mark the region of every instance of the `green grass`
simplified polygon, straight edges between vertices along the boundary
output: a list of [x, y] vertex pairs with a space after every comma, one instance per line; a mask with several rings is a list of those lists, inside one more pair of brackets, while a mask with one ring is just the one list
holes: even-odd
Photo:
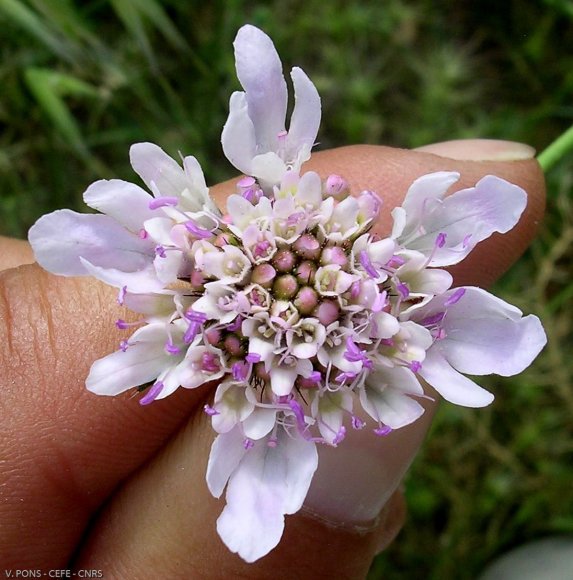
[[[352, 2], [315, 0], [180, 2], [173, 0], [0, 0], [0, 87], [0, 233], [24, 237], [29, 226], [42, 214], [63, 207], [82, 208], [81, 195], [88, 184], [101, 177], [133, 178], [126, 155], [131, 142], [154, 141], [174, 155], [179, 151], [198, 156], [211, 184], [234, 174], [221, 152], [220, 135], [231, 90], [237, 89], [231, 44], [238, 27], [247, 21], [263, 27], [273, 38], [287, 66], [300, 65], [309, 73], [321, 92], [325, 114], [319, 138], [321, 148], [364, 142], [410, 147], [445, 139], [476, 136], [521, 140], [541, 150], [573, 124], [573, 2], [569, 0], [529, 0], [466, 2], [454, 0], [397, 0]], [[548, 347], [532, 368], [516, 378], [486, 381], [498, 396], [493, 406], [480, 412], [442, 405], [429, 440], [405, 483], [411, 513], [400, 539], [374, 563], [370, 578], [471, 579], [495, 556], [530, 539], [556, 533], [573, 533], [573, 415], [571, 311], [573, 304], [573, 196], [573, 156], [553, 166], [549, 174], [548, 214], [535, 244], [495, 288], [502, 297], [543, 318], [550, 339]]]

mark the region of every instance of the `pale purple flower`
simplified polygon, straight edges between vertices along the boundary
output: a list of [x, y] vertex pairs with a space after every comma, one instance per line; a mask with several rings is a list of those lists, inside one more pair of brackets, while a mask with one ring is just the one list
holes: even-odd
[[422, 416], [423, 378], [449, 402], [472, 407], [488, 405], [494, 396], [463, 375], [517, 374], [529, 365], [546, 343], [540, 321], [476, 287], [452, 288], [452, 276], [440, 267], [458, 263], [480, 242], [495, 232], [504, 233], [516, 225], [527, 201], [525, 191], [494, 176], [486, 176], [472, 188], [445, 195], [460, 175], [448, 171], [422, 176], [411, 185], [402, 206], [393, 210], [393, 234], [381, 240], [370, 231], [382, 207], [382, 199], [369, 189], [354, 197], [345, 178], [300, 171], [315, 141], [320, 117], [320, 100], [313, 84], [298, 67], [292, 71], [296, 100], [290, 124], [286, 131], [287, 91], [281, 63], [269, 37], [250, 25], [239, 31], [235, 44], [238, 76], [246, 92], [233, 93], [221, 142], [228, 159], [246, 175], [239, 179], [223, 215], [210, 199], [201, 168], [194, 157], [185, 157], [182, 167], [156, 146], [145, 142], [131, 147], [131, 163], [151, 193], [133, 184], [117, 180], [95, 182], [83, 195], [87, 204], [103, 213], [89, 216], [61, 210], [37, 220], [29, 236], [38, 260], [45, 269], [61, 275], [91, 275], [119, 289], [117, 302], [139, 314], [136, 322], [117, 321], [117, 327], [129, 334], [119, 342], [117, 351], [93, 363], [85, 384], [92, 393], [112, 396], [134, 388], [141, 392], [140, 404], [149, 405], [181, 388], [193, 389], [219, 380], [213, 399], [203, 407], [218, 435], [211, 449], [206, 482], [215, 498], [226, 492], [226, 505], [216, 525], [227, 547], [249, 563], [262, 557], [280, 542], [285, 516], [300, 510], [318, 464], [317, 444], [341, 446], [349, 429], [371, 428], [372, 436], [387, 437]]

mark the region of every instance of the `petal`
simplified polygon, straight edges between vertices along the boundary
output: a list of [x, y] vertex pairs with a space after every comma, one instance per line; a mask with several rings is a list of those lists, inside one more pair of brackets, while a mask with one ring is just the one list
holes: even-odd
[[274, 152], [270, 152], [258, 155], [253, 158], [251, 166], [251, 171], [252, 175], [262, 180], [262, 185], [269, 187], [280, 183], [284, 175], [287, 171], [287, 167], [284, 161]]
[[247, 102], [245, 93], [241, 92], [235, 92], [231, 95], [229, 109], [229, 115], [223, 129], [221, 140], [224, 153], [228, 160], [240, 171], [249, 175], [251, 174], [251, 168], [252, 160], [256, 155], [256, 143], [255, 130], [252, 122], [249, 116]]
[[509, 376], [520, 373], [535, 359], [546, 343], [546, 337], [540, 321], [536, 316], [531, 315], [524, 317], [519, 309], [480, 288], [466, 287], [464, 295], [454, 305], [444, 306], [450, 296], [459, 289], [454, 289], [431, 301], [422, 312], [424, 317], [445, 310], [447, 313], [442, 324], [447, 337], [434, 345], [455, 369], [463, 373], [481, 375], [494, 373], [504, 376]]
[[284, 125], [287, 107], [287, 87], [282, 71], [282, 64], [271, 39], [259, 29], [250, 25], [245, 25], [239, 30], [234, 43], [237, 75], [246, 93], [249, 116], [253, 123], [259, 152], [274, 151], [278, 144], [278, 135], [285, 130]]
[[271, 368], [270, 373], [270, 380], [273, 393], [279, 396], [288, 395], [292, 390], [298, 373], [296, 367], [280, 366]]
[[130, 344], [126, 351], [117, 351], [94, 362], [86, 380], [86, 386], [89, 391], [101, 395], [116, 395], [136, 386], [144, 384], [156, 379], [163, 369], [172, 362], [164, 350], [164, 344], [166, 339], [165, 324], [152, 324], [144, 327], [133, 334], [129, 340]]
[[293, 82], [295, 97], [295, 103], [290, 122], [287, 139], [287, 150], [290, 152], [289, 159], [291, 161], [295, 153], [302, 145], [313, 146], [319, 129], [321, 117], [321, 103], [319, 94], [315, 86], [303, 70], [295, 66], [291, 71], [291, 77]]
[[[528, 196], [521, 188], [495, 176], [488, 175], [481, 179], [475, 187], [459, 191], [445, 198], [422, 222], [424, 233], [406, 241], [408, 247], [420, 251], [428, 256], [433, 253], [429, 266], [442, 266], [456, 264], [465, 258], [476, 244], [491, 236], [494, 232], [505, 233], [515, 226], [526, 206]], [[436, 246], [436, 240], [439, 234], [446, 234], [445, 243], [441, 248]]]
[[83, 214], [63, 209], [41, 217], [32, 227], [29, 232], [29, 239], [38, 262], [44, 269], [56, 274], [68, 276], [87, 275], [81, 257], [103, 268], [116, 268], [128, 271], [138, 270], [151, 263], [153, 254], [153, 245], [128, 231], [111, 217], [103, 215]]
[[165, 286], [157, 277], [152, 263], [147, 267], [139, 271], [131, 272], [126, 272], [112, 268], [103, 268], [92, 264], [87, 260], [80, 258], [81, 263], [88, 274], [109, 285], [119, 288], [126, 288], [126, 292], [141, 294], [165, 291]]
[[304, 207], [309, 206], [314, 209], [318, 209], [322, 202], [322, 188], [320, 176], [316, 172], [310, 171], [302, 175], [298, 184], [296, 196], [296, 202]]
[[275, 424], [277, 411], [275, 409], [267, 408], [256, 408], [252, 414], [243, 421], [242, 425], [245, 436], [253, 440], [258, 440], [270, 433]]
[[227, 504], [217, 522], [217, 530], [222, 540], [232, 552], [236, 553], [247, 562], [254, 562], [272, 550], [279, 543], [284, 527], [284, 515], [298, 511], [302, 505], [318, 463], [318, 457], [315, 444], [298, 437], [290, 437], [280, 429], [277, 446], [273, 448], [266, 445], [266, 440], [257, 441], [253, 447], [243, 455], [242, 460], [230, 477], [226, 495]]
[[455, 370], [436, 348], [432, 348], [427, 352], [421, 368], [418, 374], [423, 378], [443, 397], [447, 400], [455, 404], [468, 407], [483, 407], [489, 405], [493, 400], [495, 396]]
[[154, 199], [151, 195], [137, 185], [117, 179], [101, 180], [90, 185], [83, 195], [84, 202], [91, 207], [113, 218], [132, 232], [138, 233], [146, 220], [163, 215], [161, 211], [149, 209], [149, 203]]
[[152, 143], [145, 142], [132, 145], [130, 149], [130, 161], [133, 168], [145, 183], [150, 190], [154, 192], [158, 190], [162, 196], [175, 196], [179, 197], [189, 185], [188, 179], [180, 165], [168, 155], [158, 146]]
[[246, 450], [243, 444], [244, 440], [244, 436], [237, 427], [230, 432], [218, 435], [212, 445], [209, 457], [206, 476], [207, 485], [212, 495], [216, 498], [220, 497], [231, 475], [239, 464]]

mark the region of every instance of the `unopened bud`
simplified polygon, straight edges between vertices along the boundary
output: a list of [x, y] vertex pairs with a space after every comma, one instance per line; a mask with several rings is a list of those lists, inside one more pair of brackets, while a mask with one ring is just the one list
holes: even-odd
[[304, 234], [297, 239], [293, 246], [293, 248], [297, 254], [299, 254], [303, 259], [313, 260], [318, 258], [320, 254], [320, 244], [318, 240], [313, 235], [309, 234]]
[[297, 267], [296, 272], [297, 280], [302, 284], [313, 284], [315, 276], [317, 270], [317, 266], [313, 262], [309, 261], [304, 261]]
[[340, 176], [335, 174], [331, 174], [326, 180], [324, 184], [324, 191], [323, 193], [324, 197], [332, 197], [337, 200], [341, 201], [349, 195], [350, 191], [348, 182], [344, 178]]
[[254, 365], [253, 369], [254, 373], [257, 377], [266, 381], [270, 381], [270, 375], [267, 371], [263, 362], [259, 362]]
[[275, 279], [273, 289], [276, 298], [284, 300], [288, 300], [296, 294], [298, 290], [298, 284], [295, 277], [289, 274], [285, 274]]
[[233, 356], [240, 356], [244, 354], [244, 349], [239, 338], [233, 334], [229, 334], [224, 341], [224, 347], [227, 353]]
[[338, 304], [335, 300], [323, 300], [315, 309], [313, 314], [325, 327], [337, 320], [339, 316], [340, 312], [340, 308]]
[[348, 258], [345, 251], [341, 247], [337, 246], [332, 246], [324, 248], [322, 252], [320, 259], [320, 263], [323, 265], [335, 264], [339, 265], [343, 268], [347, 267], [348, 262]]
[[296, 257], [293, 252], [286, 248], [282, 248], [277, 251], [272, 261], [273, 264], [277, 271], [282, 272], [288, 272], [292, 270], [295, 265], [296, 261]]
[[204, 332], [204, 336], [206, 340], [206, 342], [212, 345], [215, 345], [219, 343], [221, 339], [221, 332], [219, 329], [213, 328], [209, 328]]
[[301, 314], [306, 315], [311, 313], [318, 304], [318, 296], [315, 290], [307, 286], [300, 289], [294, 301], [295, 306]]
[[261, 286], [265, 288], [270, 288], [272, 285], [276, 275], [276, 271], [271, 264], [267, 263], [263, 263], [258, 265], [253, 269], [251, 279], [252, 282]]

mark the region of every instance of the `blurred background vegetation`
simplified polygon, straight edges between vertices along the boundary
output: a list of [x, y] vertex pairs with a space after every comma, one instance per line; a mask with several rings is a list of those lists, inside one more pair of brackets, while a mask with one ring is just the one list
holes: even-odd
[[[319, 136], [321, 148], [361, 142], [413, 147], [439, 140], [477, 136], [525, 141], [541, 150], [573, 123], [573, 0], [522, 0], [463, 2], [456, 0], [364, 0], [197, 1], [155, 0], [0, 0], [0, 233], [22, 237], [39, 215], [64, 206], [82, 210], [81, 193], [90, 182], [106, 176], [134, 180], [128, 161], [128, 146], [135, 141], [154, 141], [174, 156], [179, 151], [199, 157], [211, 184], [234, 174], [223, 157], [219, 140], [231, 91], [237, 89], [231, 44], [238, 27], [249, 21], [271, 34], [286, 66], [303, 66], [320, 89], [325, 115]], [[573, 532], [573, 452], [572, 325], [573, 156], [549, 171], [549, 209], [539, 237], [530, 250], [496, 287], [498, 294], [544, 320], [550, 343], [533, 368], [516, 378], [484, 381], [498, 395], [493, 406], [479, 412], [442, 405], [429, 441], [405, 482], [410, 511], [408, 522], [397, 542], [373, 564], [370, 579], [471, 579], [494, 557], [526, 541], [548, 535]]]

